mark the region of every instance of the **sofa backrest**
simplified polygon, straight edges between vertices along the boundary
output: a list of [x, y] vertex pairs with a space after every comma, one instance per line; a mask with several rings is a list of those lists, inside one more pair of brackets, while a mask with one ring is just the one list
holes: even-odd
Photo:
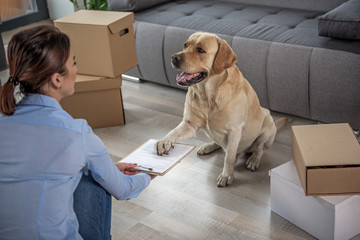
[[333, 9], [342, 3], [348, 1], [346, 0], [219, 0], [221, 1], [246, 3], [251, 4], [263, 5], [280, 7], [289, 8], [302, 9], [307, 10], [322, 11], [326, 12]]

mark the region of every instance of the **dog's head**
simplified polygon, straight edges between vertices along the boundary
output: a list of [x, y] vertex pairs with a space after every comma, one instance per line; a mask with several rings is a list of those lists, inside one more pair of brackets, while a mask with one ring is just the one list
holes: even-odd
[[172, 59], [171, 63], [174, 69], [182, 70], [182, 73], [178, 74], [176, 78], [178, 85], [183, 86], [189, 86], [209, 79], [211, 75], [222, 73], [225, 69], [232, 67], [235, 64], [237, 57], [225, 40], [221, 39], [214, 34], [198, 32], [191, 35], [185, 43], [182, 51], [172, 55]]

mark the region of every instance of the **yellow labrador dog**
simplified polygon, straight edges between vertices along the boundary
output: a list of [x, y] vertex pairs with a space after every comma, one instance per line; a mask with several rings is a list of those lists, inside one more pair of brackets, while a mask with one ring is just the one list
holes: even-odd
[[183, 121], [162, 139], [157, 142], [155, 146], [158, 155], [167, 154], [175, 142], [194, 137], [201, 128], [213, 142], [203, 145], [198, 151], [199, 155], [208, 154], [221, 148], [226, 152], [222, 172], [217, 179], [217, 185], [224, 187], [234, 182], [234, 167], [237, 156], [242, 157], [249, 156], [246, 162], [247, 168], [253, 171], [258, 168], [264, 151], [272, 145], [277, 131], [277, 126], [280, 127], [288, 122], [286, 118], [280, 119], [276, 125], [268, 110], [260, 106], [258, 98], [254, 90], [236, 66], [237, 57], [227, 42], [213, 34], [197, 32], [191, 35], [184, 45], [184, 50], [172, 55], [172, 67], [181, 71], [176, 80], [179, 85], [189, 87], [186, 97]]

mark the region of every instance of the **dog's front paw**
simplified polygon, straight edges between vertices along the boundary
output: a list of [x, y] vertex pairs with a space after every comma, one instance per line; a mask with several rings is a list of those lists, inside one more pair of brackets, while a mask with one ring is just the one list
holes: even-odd
[[174, 142], [168, 139], [165, 138], [160, 140], [155, 144], [155, 152], [159, 155], [168, 154], [168, 153], [173, 146]]
[[258, 169], [260, 165], [261, 161], [260, 159], [253, 156], [251, 156], [246, 162], [246, 164], [247, 168], [251, 170], [252, 171], [256, 171], [256, 169]]
[[209, 153], [206, 151], [206, 146], [204, 145], [202, 146], [201, 146], [197, 152], [198, 155], [205, 155]]
[[221, 148], [220, 147], [220, 146], [213, 142], [214, 143], [207, 143], [201, 146], [197, 153], [199, 155], [205, 155], [213, 152]]
[[229, 175], [231, 176], [224, 175], [223, 173], [219, 175], [217, 179], [217, 186], [220, 187], [225, 187], [233, 183], [234, 179], [234, 175]]

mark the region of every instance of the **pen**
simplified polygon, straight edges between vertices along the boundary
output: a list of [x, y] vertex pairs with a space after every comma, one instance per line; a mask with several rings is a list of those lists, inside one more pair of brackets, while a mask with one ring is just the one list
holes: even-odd
[[[137, 165], [136, 168], [137, 168], [140, 170], [152, 171], [153, 169], [154, 168], [150, 168], [139, 165]], [[141, 169], [139, 169], [140, 167]]]

